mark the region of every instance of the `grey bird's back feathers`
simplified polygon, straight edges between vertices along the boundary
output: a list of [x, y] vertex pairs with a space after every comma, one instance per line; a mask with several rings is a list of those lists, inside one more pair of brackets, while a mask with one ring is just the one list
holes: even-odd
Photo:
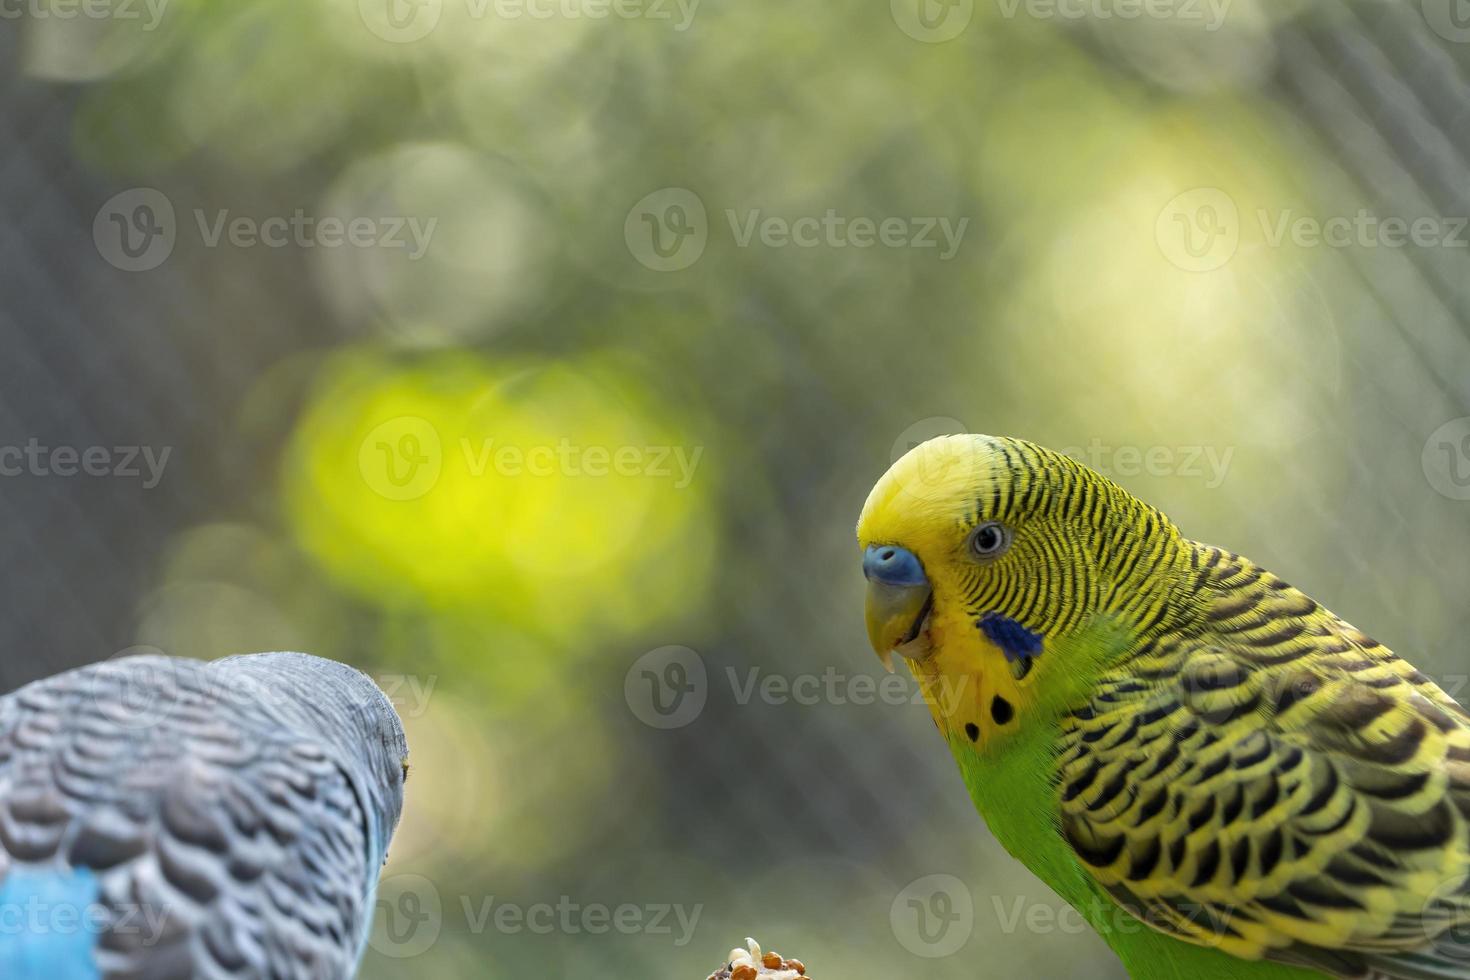
[[100, 977], [141, 979], [270, 977], [332, 980], [353, 974], [369, 919], [372, 890], [401, 807], [405, 743], [397, 715], [372, 680], [352, 668], [300, 654], [260, 654], [208, 663], [163, 657], [132, 657], [90, 666], [38, 681], [0, 699], [0, 884], [83, 868], [96, 880], [96, 963]]

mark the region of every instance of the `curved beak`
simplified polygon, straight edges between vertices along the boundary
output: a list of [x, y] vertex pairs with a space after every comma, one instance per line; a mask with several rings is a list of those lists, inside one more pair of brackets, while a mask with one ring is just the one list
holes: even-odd
[[932, 604], [932, 589], [919, 560], [909, 550], [893, 545], [872, 545], [865, 550], [863, 566], [868, 585], [865, 603], [865, 619], [870, 643], [887, 670], [892, 671], [891, 652], [918, 637]]

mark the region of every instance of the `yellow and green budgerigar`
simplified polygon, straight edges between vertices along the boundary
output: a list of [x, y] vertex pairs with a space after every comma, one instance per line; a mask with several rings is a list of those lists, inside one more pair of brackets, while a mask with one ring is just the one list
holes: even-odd
[[1291, 585], [1236, 553], [1188, 540], [1161, 512], [1069, 457], [1018, 439], [959, 434], [924, 443], [896, 462], [871, 491], [859, 521], [870, 640], [885, 662], [895, 651], [909, 662], [981, 814], [998, 840], [1092, 924], [1136, 978], [1276, 980], [1317, 977], [1470, 978], [1470, 714], [1425, 674]]

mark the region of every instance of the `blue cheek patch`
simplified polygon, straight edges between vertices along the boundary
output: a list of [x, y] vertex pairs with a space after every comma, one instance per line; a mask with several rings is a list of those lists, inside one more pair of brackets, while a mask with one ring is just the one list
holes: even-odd
[[1009, 661], [1020, 662], [1038, 655], [1042, 652], [1042, 636], [1032, 632], [1016, 621], [996, 613], [987, 613], [978, 620], [977, 624], [986, 637], [1002, 650]]

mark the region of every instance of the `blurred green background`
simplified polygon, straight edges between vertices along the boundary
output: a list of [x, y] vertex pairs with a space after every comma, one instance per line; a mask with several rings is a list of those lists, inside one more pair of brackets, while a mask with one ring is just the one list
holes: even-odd
[[[40, 448], [0, 480], [4, 687], [142, 646], [195, 657], [289, 647], [353, 662], [382, 678], [406, 718], [415, 766], [363, 977], [703, 977], [746, 935], [805, 961], [817, 978], [1122, 975], [1108, 951], [988, 837], [907, 678], [886, 682], [859, 625], [862, 586], [852, 528], [868, 488], [898, 454], [925, 437], [962, 430], [1018, 435], [1071, 451], [1170, 513], [1188, 534], [1250, 554], [1455, 687], [1467, 670], [1463, 589], [1470, 563], [1470, 233], [1470, 12], [1458, 0], [1359, 4], [1269, 0], [913, 0], [819, 6], [701, 0], [24, 0], [0, 17], [0, 446]], [[108, 449], [106, 468], [71, 474], [56, 447]], [[159, 465], [130, 476], [125, 449]]]

